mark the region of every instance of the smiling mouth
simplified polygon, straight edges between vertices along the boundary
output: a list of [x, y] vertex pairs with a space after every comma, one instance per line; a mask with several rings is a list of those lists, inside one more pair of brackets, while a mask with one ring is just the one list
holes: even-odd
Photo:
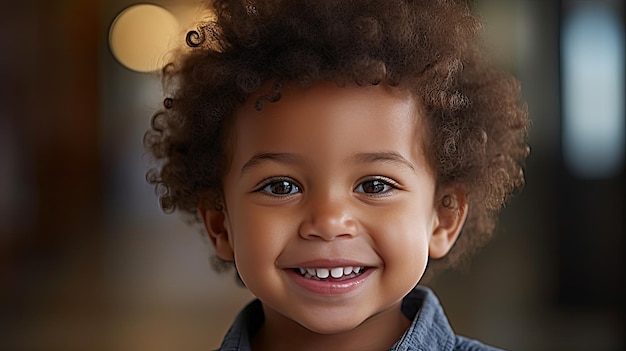
[[305, 278], [313, 280], [344, 280], [351, 279], [360, 275], [368, 268], [366, 267], [356, 267], [349, 266], [345, 267], [325, 268], [296, 268], [293, 270]]

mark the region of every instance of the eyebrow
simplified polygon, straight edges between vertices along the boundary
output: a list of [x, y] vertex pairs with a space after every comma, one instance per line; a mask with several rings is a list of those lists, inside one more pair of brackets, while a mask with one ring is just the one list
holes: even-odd
[[[414, 165], [400, 154], [393, 151], [388, 151], [384, 152], [358, 153], [350, 157], [359, 163], [375, 163], [379, 162], [388, 163], [395, 163], [410, 168], [413, 172], [416, 169]], [[302, 157], [291, 153], [260, 153], [253, 156], [242, 166], [240, 175], [244, 174], [252, 168], [256, 167], [266, 162], [274, 162], [286, 164], [302, 162]]]
[[413, 163], [408, 160], [400, 154], [394, 151], [388, 151], [384, 152], [362, 153], [355, 154], [353, 157], [357, 162], [362, 163], [374, 163], [378, 162], [391, 163], [399, 164], [409, 168], [413, 171], [417, 170], [416, 169]]
[[285, 164], [290, 163], [301, 162], [302, 158], [296, 154], [286, 153], [260, 153], [253, 156], [242, 166], [241, 170], [240, 175], [242, 175], [251, 169], [263, 163], [272, 161], [273, 162], [281, 163]]

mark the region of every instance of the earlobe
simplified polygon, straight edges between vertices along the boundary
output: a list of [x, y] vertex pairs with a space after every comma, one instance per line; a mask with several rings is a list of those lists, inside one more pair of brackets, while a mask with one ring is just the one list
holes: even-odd
[[460, 186], [452, 186], [445, 189], [437, 194], [436, 205], [437, 224], [434, 229], [429, 244], [429, 256], [435, 259], [442, 258], [447, 254], [454, 244], [460, 233], [466, 219], [468, 210], [467, 195], [465, 189]]
[[227, 219], [227, 215], [225, 209], [218, 210], [211, 206], [205, 206], [205, 204], [201, 204], [198, 208], [198, 212], [203, 221], [204, 226], [213, 245], [217, 256], [223, 260], [230, 261], [234, 261], [234, 254], [232, 246], [229, 239], [226, 223]]

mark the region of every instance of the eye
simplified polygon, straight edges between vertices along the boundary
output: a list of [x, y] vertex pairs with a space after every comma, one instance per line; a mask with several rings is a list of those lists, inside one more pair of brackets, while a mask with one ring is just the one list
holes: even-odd
[[376, 179], [372, 179], [361, 182], [355, 189], [355, 191], [367, 194], [384, 194], [395, 189], [398, 189], [398, 185], [393, 181], [389, 179], [384, 179], [378, 178]]
[[292, 195], [301, 192], [300, 187], [293, 182], [285, 179], [280, 179], [274, 180], [270, 179], [262, 184], [257, 190], [259, 192], [263, 192], [272, 195], [283, 196], [288, 195]]

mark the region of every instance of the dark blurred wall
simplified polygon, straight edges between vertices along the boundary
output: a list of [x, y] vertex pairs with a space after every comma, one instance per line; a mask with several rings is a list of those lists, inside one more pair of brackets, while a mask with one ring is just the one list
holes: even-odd
[[[61, 333], [49, 336], [53, 339], [65, 338], [72, 344], [71, 332], [62, 325], [78, 324], [88, 316], [91, 320], [101, 309], [98, 292], [101, 283], [99, 263], [101, 234], [101, 179], [98, 118], [99, 108], [97, 63], [99, 36], [99, 2], [94, 0], [24, 0], [5, 3], [0, 14], [0, 45], [2, 52], [0, 59], [0, 114], [3, 138], [0, 164], [2, 177], [0, 200], [0, 349], [11, 349], [10, 344], [3, 347], [2, 343], [28, 335], [19, 335], [36, 320], [56, 320]], [[28, 340], [36, 350], [37, 340]]]

